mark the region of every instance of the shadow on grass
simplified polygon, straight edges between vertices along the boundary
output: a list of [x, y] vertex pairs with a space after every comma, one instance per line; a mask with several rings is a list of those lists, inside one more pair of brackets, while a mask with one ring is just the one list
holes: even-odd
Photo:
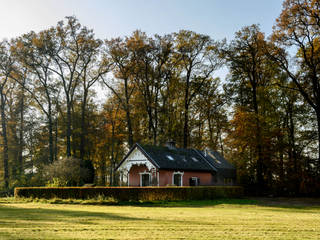
[[42, 199], [20, 198], [0, 198], [0, 204], [6, 204], [10, 203], [14, 204], [17, 203], [26, 203], [30, 202], [34, 203], [57, 204], [86, 205], [109, 206], [127, 206], [150, 207], [193, 207], [191, 208], [198, 207], [207, 207], [214, 206], [222, 204], [235, 204], [240, 205], [257, 204], [258, 201], [250, 199], [232, 199], [227, 198], [225, 199], [203, 200], [192, 200], [180, 201], [182, 200], [174, 201], [119, 201], [107, 199], [106, 200], [98, 199], [89, 199], [85, 200], [75, 199]]
[[24, 207], [0, 204], [0, 239], [9, 239], [13, 240], [20, 239], [77, 239], [75, 238], [68, 238], [69, 235], [75, 234], [79, 231], [91, 231], [93, 235], [96, 224], [115, 222], [148, 221], [148, 219], [124, 216], [120, 214], [100, 212], [94, 212], [82, 210], [80, 205], [78, 210], [50, 209], [45, 205], [39, 204], [37, 208], [24, 208]]
[[251, 198], [251, 200], [257, 201], [256, 205], [264, 207], [268, 207], [272, 208], [272, 211], [276, 211], [287, 210], [291, 209], [294, 210], [300, 210], [300, 212], [303, 210], [309, 210], [305, 212], [311, 213], [310, 210], [318, 210], [314, 213], [319, 213], [320, 207], [320, 198], [301, 198], [297, 197], [293, 198], [283, 197], [268, 198], [264, 197], [258, 197], [254, 198]]
[[[14, 206], [11, 202], [10, 205], [0, 204], [0, 239], [3, 237], [6, 239], [34, 239], [35, 234], [39, 234], [46, 239], [58, 239], [58, 237], [53, 234], [57, 231], [60, 232], [61, 236], [66, 232], [77, 231], [77, 229], [94, 231], [96, 224], [101, 225], [104, 220], [110, 224], [110, 222], [122, 222], [127, 226], [129, 221], [136, 222], [141, 221], [143, 225], [155, 224], [162, 220], [170, 226], [180, 225], [184, 224], [191, 225], [199, 225], [203, 226], [208, 225], [213, 225], [213, 223], [183, 219], [161, 219], [153, 218], [130, 217], [123, 215], [111, 213], [99, 212], [97, 208], [95, 212], [78, 210], [73, 210], [49, 209], [44, 203], [42, 208], [40, 203], [38, 208], [26, 208], [18, 206]], [[9, 228], [15, 228], [16, 232], [5, 232]], [[89, 229], [87, 225], [92, 225], [93, 227]], [[27, 231], [27, 236], [25, 236], [23, 231]], [[144, 204], [140, 204], [140, 206], [144, 206]], [[1, 232], [1, 228], [5, 229]], [[82, 207], [79, 204], [79, 209]], [[77, 224], [82, 226], [80, 228]]]
[[179, 207], [188, 208], [188, 207], [192, 208], [199, 207], [206, 207], [215, 206], [223, 204], [238, 205], [246, 205], [255, 204], [259, 203], [255, 200], [245, 199], [217, 199], [215, 200], [203, 200], [181, 201], [153, 201], [147, 202], [149, 201], [141, 202], [121, 202], [117, 203], [117, 205], [126, 206], [126, 205], [146, 207], [167, 207], [165, 208], [175, 207], [173, 208]]
[[111, 213], [96, 212], [77, 210], [62, 210], [43, 208], [27, 208], [11, 206], [1, 205], [0, 203], [0, 223], [5, 222], [12, 219], [39, 221], [54, 221], [69, 222], [73, 222], [78, 219], [80, 224], [82, 220], [86, 220], [85, 224], [89, 224], [87, 220], [95, 220], [93, 219], [102, 220], [116, 220], [123, 221], [121, 220], [130, 221], [148, 220], [146, 219], [129, 217]]
[[296, 211], [310, 213], [320, 213], [320, 199], [291, 199], [287, 198], [279, 199], [253, 198], [248, 199], [219, 199], [213, 200], [191, 201], [179, 201], [141, 202], [120, 202], [116, 205], [122, 206], [126, 206], [149, 207], [177, 208], [198, 208], [213, 207], [221, 205], [230, 205], [229, 208], [233, 205], [239, 207], [239, 205], [245, 207], [251, 206], [264, 207], [268, 208], [268, 211], [287, 211], [285, 212]]
[[23, 203], [30, 202], [52, 204], [60, 204], [85, 205], [115, 206], [125, 206], [148, 207], [178, 208], [193, 208], [212, 207], [220, 205], [240, 205], [246, 206], [246, 205], [277, 208], [282, 209], [291, 209], [300, 210], [304, 209], [308, 210], [313, 209], [320, 210], [320, 199], [314, 198], [267, 198], [257, 197], [255, 198], [250, 198], [232, 199], [232, 198], [208, 200], [200, 200], [178, 201], [119, 201], [121, 202], [106, 200], [97, 200], [91, 199], [87, 200], [67, 199], [51, 199], [47, 200], [43, 199], [15, 199], [11, 198], [5, 199], [0, 200], [0, 207], [2, 203]]

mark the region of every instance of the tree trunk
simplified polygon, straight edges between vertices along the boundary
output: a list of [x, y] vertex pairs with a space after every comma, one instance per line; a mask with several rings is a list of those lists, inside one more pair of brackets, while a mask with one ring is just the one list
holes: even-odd
[[115, 153], [113, 159], [112, 165], [113, 175], [113, 183], [115, 186], [116, 182], [116, 176], [115, 172], [116, 162], [119, 156], [119, 142], [116, 146], [116, 150], [114, 150]]
[[58, 156], [58, 117], [56, 117], [55, 122], [55, 137], [54, 152], [54, 160], [57, 160]]
[[[318, 158], [316, 163], [317, 171], [318, 178], [320, 175], [320, 109], [317, 111], [316, 112], [317, 120], [318, 140]], [[320, 105], [319, 106], [318, 108], [320, 108]]]
[[53, 161], [54, 159], [54, 152], [53, 135], [53, 129], [52, 112], [52, 102], [48, 88], [47, 84], [45, 84], [46, 88], [46, 94], [48, 103], [48, 107], [47, 114], [48, 122], [49, 140], [49, 161], [50, 165]]
[[183, 147], [186, 148], [188, 147], [189, 129], [189, 76], [187, 76], [186, 83], [185, 95], [184, 102], [185, 103], [184, 110], [184, 124], [183, 141]]
[[48, 111], [48, 122], [49, 138], [49, 163], [51, 164], [53, 162], [54, 158], [54, 154], [53, 137], [53, 125], [51, 107], [51, 102], [49, 102]]
[[154, 113], [154, 125], [153, 140], [153, 144], [156, 145], [157, 145], [158, 129], [158, 120], [159, 122], [158, 117], [158, 97], [159, 91], [158, 93], [158, 88], [157, 88], [155, 100]]
[[66, 136], [67, 144], [67, 148], [66, 153], [67, 157], [70, 157], [71, 155], [71, 137], [72, 131], [71, 126], [72, 122], [71, 105], [69, 100], [67, 98], [67, 129]]
[[[149, 120], [148, 123], [148, 137], [150, 141], [151, 141], [151, 140], [153, 137], [153, 133], [154, 131], [153, 126], [152, 111], [151, 106], [147, 106], [146, 109], [147, 107], [147, 112]], [[146, 104], [148, 104], [147, 101]], [[150, 101], [149, 104], [151, 104]]]
[[128, 143], [130, 149], [133, 145], [133, 134], [131, 118], [130, 111], [129, 95], [128, 90], [128, 81], [126, 78], [125, 83], [125, 96], [126, 104], [125, 108], [126, 114], [127, 123], [128, 133]]
[[188, 104], [185, 105], [184, 120], [184, 128], [183, 147], [186, 148], [188, 147], [188, 141], [189, 133], [188, 135], [189, 127], [188, 129], [189, 120], [188, 116], [189, 106]]
[[222, 157], [224, 157], [224, 147], [222, 137], [222, 135], [220, 131], [219, 134], [220, 148]]
[[5, 98], [2, 87], [0, 90], [1, 104], [1, 121], [2, 129], [3, 147], [3, 159], [4, 177], [4, 188], [7, 189], [8, 189], [9, 185], [9, 179], [8, 160], [8, 145], [7, 132], [7, 128], [5, 112]]
[[265, 189], [264, 188], [263, 167], [263, 157], [262, 153], [261, 134], [261, 127], [259, 117], [259, 112], [257, 98], [257, 87], [254, 81], [252, 84], [253, 102], [253, 106], [255, 114], [256, 124], [256, 136], [257, 146], [256, 150], [258, 155], [257, 162], [257, 180], [258, 188], [260, 191]]
[[81, 109], [81, 128], [80, 145], [80, 159], [84, 159], [85, 152], [86, 136], [86, 132], [87, 132], [85, 120], [86, 108], [87, 100], [88, 90], [86, 89], [84, 89], [84, 93], [83, 98]]
[[113, 183], [114, 167], [114, 161], [115, 163], [114, 155], [115, 135], [115, 129], [114, 122], [112, 122], [112, 130], [111, 147], [111, 156], [110, 173], [110, 186], [113, 186], [114, 182]]
[[102, 160], [101, 173], [100, 171], [101, 176], [101, 180], [100, 184], [103, 186], [107, 185], [106, 184], [106, 175], [105, 177], [106, 173], [106, 168], [105, 157], [103, 156], [101, 156]]
[[[279, 182], [280, 189], [279, 189], [281, 193], [283, 192], [284, 182], [285, 184], [284, 160], [284, 143], [283, 138], [282, 136], [278, 136], [277, 139], [280, 146], [279, 153], [279, 176], [280, 184]], [[280, 128], [285, 129], [287, 120], [286, 121], [286, 118], [283, 120], [282, 127], [280, 122], [279, 127]]]
[[24, 143], [23, 139], [24, 125], [24, 85], [21, 90], [20, 108], [20, 121], [19, 138], [19, 151], [18, 155], [19, 171], [19, 175], [22, 176], [23, 172], [23, 153]]
[[130, 114], [130, 110], [128, 109], [126, 109], [126, 117], [127, 121], [128, 135], [128, 143], [130, 149], [133, 145], [133, 139], [132, 126]]
[[291, 156], [293, 161], [294, 171], [294, 182], [295, 190], [296, 194], [299, 193], [300, 180], [299, 179], [300, 177], [298, 171], [298, 166], [296, 149], [295, 144], [295, 127], [293, 117], [293, 105], [290, 101], [288, 108], [289, 126], [289, 140]]

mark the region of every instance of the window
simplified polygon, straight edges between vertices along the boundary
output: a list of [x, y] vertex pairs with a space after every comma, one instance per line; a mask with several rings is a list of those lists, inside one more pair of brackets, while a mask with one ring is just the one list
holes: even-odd
[[228, 185], [232, 184], [233, 180], [232, 178], [224, 178], [224, 182], [227, 186]]
[[208, 154], [219, 164], [221, 164], [221, 160], [220, 162], [209, 150]]
[[167, 158], [172, 161], [174, 160], [172, 156], [168, 155], [167, 154]]
[[189, 185], [192, 186], [199, 186], [200, 184], [200, 179], [197, 177], [191, 177], [189, 180]]
[[182, 186], [181, 179], [182, 181], [182, 175], [180, 174], [174, 174], [174, 183], [173, 184], [177, 186]]
[[192, 157], [192, 159], [194, 162], [198, 162], [198, 159], [194, 157]]
[[183, 186], [183, 173], [179, 172], [174, 172], [173, 175], [173, 185], [178, 186]]
[[215, 172], [213, 173], [212, 174], [212, 181], [213, 183], [217, 183], [218, 181], [217, 173]]

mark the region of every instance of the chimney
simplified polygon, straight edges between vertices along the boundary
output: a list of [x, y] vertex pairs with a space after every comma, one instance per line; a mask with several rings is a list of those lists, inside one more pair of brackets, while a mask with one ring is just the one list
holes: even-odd
[[172, 150], [175, 149], [176, 149], [175, 142], [176, 141], [170, 140], [166, 142], [165, 146]]

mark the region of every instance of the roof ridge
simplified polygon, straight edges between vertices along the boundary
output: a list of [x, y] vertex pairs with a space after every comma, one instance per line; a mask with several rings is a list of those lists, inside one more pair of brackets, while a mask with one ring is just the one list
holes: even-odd
[[151, 162], [157, 166], [157, 168], [160, 168], [159, 164], [152, 158], [142, 146], [138, 143], [136, 143], [136, 145]]
[[[210, 149], [209, 152], [210, 152], [210, 156], [215, 160], [216, 159], [223, 162], [224, 165], [228, 165], [223, 168], [228, 169], [232, 168], [234, 169], [236, 168], [234, 164], [226, 160], [222, 154], [221, 155], [219, 151], [217, 151]], [[218, 157], [214, 155], [217, 154], [218, 156]]]
[[214, 169], [216, 172], [217, 170], [217, 168], [212, 165], [206, 158], [205, 155], [204, 157], [200, 150], [192, 148], [190, 148], [203, 158], [206, 162], [207, 164], [208, 162], [208, 165]]

